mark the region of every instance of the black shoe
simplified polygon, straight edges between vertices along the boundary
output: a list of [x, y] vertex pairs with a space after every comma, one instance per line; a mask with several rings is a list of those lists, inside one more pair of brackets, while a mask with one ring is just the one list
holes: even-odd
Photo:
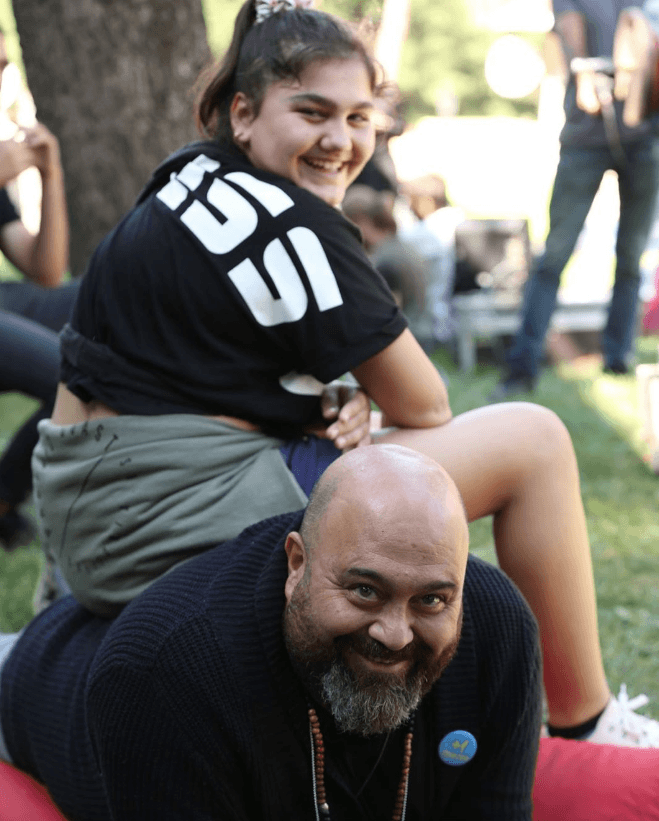
[[508, 400], [514, 398], [520, 394], [533, 392], [535, 388], [535, 379], [530, 376], [509, 376], [499, 382], [487, 399], [491, 403]]
[[31, 544], [36, 539], [36, 532], [34, 526], [30, 521], [15, 510], [11, 510], [0, 516], [0, 545], [5, 551], [10, 552], [19, 547]]
[[611, 364], [606, 364], [603, 368], [603, 373], [613, 375], [629, 375], [631, 371], [630, 367], [624, 363], [613, 363]]

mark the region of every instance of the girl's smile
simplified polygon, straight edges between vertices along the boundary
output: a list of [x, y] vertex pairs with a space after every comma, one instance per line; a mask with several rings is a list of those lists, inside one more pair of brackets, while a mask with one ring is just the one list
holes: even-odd
[[254, 115], [252, 103], [240, 91], [234, 98], [231, 109], [231, 120], [235, 140], [255, 166], [286, 178], [334, 206], [341, 203], [347, 187], [357, 176], [372, 153], [374, 145], [374, 127], [372, 121], [374, 102], [368, 73], [361, 58], [320, 60], [308, 65], [296, 82], [282, 81], [271, 84], [265, 94], [258, 114]]

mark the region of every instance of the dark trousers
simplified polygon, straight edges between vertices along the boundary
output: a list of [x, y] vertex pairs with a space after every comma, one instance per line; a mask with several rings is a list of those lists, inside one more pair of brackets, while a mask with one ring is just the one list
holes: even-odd
[[[604, 174], [609, 168], [617, 171], [620, 199], [620, 216], [616, 244], [616, 263], [615, 276], [607, 323], [602, 333], [601, 344], [605, 365], [624, 365], [634, 343], [640, 281], [640, 258], [646, 246], [655, 211], [655, 203], [659, 181], [659, 141], [651, 138], [623, 146], [628, 161], [621, 166], [607, 146], [591, 148], [562, 147], [550, 204], [550, 227], [545, 249], [526, 285], [521, 325], [514, 342], [506, 357], [511, 375], [536, 377], [544, 350], [545, 336], [554, 310], [561, 274], [572, 254]], [[604, 272], [594, 272], [594, 276], [601, 276]]]
[[11, 440], [0, 459], [0, 500], [16, 505], [24, 501], [32, 488], [31, 455], [37, 441], [37, 423], [51, 414], [57, 386], [60, 363], [58, 332], [69, 317], [79, 286], [77, 281], [54, 289], [44, 288], [25, 282], [0, 282], [0, 392], [20, 392], [40, 401], [40, 407], [22, 426]]

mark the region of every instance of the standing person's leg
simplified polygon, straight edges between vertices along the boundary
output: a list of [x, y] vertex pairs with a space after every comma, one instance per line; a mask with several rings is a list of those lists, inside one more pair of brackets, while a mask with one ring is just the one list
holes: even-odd
[[503, 399], [525, 382], [528, 389], [537, 377], [543, 354], [546, 334], [554, 310], [561, 275], [572, 254], [604, 173], [611, 163], [608, 149], [589, 149], [562, 147], [550, 203], [550, 227], [544, 251], [526, 285], [520, 326], [511, 349], [506, 354], [508, 373], [492, 395], [491, 400]]
[[593, 574], [576, 460], [569, 434], [555, 413], [525, 402], [484, 407], [458, 416], [443, 427], [420, 430], [398, 430], [385, 432], [377, 441], [398, 443], [419, 451], [437, 460], [451, 475], [462, 494], [470, 520], [493, 514], [496, 550], [501, 568], [513, 579], [529, 603], [539, 623], [543, 651], [544, 679], [550, 723], [558, 728], [578, 725], [602, 712], [610, 696], [600, 652]]
[[634, 344], [637, 316], [640, 281], [640, 258], [646, 246], [654, 217], [659, 179], [659, 140], [649, 139], [624, 147], [629, 163], [618, 171], [620, 198], [620, 216], [616, 247], [616, 271], [607, 324], [602, 334], [601, 342], [605, 368], [621, 374], [628, 370], [628, 359]]

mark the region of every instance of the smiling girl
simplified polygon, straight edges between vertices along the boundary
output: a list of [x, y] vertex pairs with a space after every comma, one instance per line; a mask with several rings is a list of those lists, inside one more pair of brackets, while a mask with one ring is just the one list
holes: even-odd
[[363, 45], [344, 24], [324, 12], [292, 7], [293, 0], [247, 1], [240, 10], [228, 54], [206, 79], [197, 102], [197, 122], [205, 139], [182, 149], [158, 167], [134, 208], [100, 244], [90, 263], [70, 325], [62, 334], [62, 382], [52, 420], [41, 422], [34, 472], [44, 548], [58, 561], [77, 598], [93, 611], [109, 617], [171, 567], [265, 517], [302, 507], [318, 475], [344, 448], [362, 439], [363, 399], [349, 402], [321, 438], [306, 433], [320, 422], [323, 385], [349, 371], [383, 412], [385, 429], [378, 440], [401, 443], [438, 460], [457, 483], [470, 519], [493, 515], [498, 560], [526, 597], [540, 623], [550, 723], [559, 731], [619, 744], [625, 722], [627, 744], [659, 746], [659, 725], [632, 712], [610, 696], [601, 661], [591, 562], [576, 462], [569, 435], [556, 416], [544, 408], [518, 402], [480, 409], [452, 419], [445, 384], [408, 329], [388, 287], [368, 262], [355, 229], [336, 208], [374, 148], [373, 112], [379, 89], [377, 68]]

